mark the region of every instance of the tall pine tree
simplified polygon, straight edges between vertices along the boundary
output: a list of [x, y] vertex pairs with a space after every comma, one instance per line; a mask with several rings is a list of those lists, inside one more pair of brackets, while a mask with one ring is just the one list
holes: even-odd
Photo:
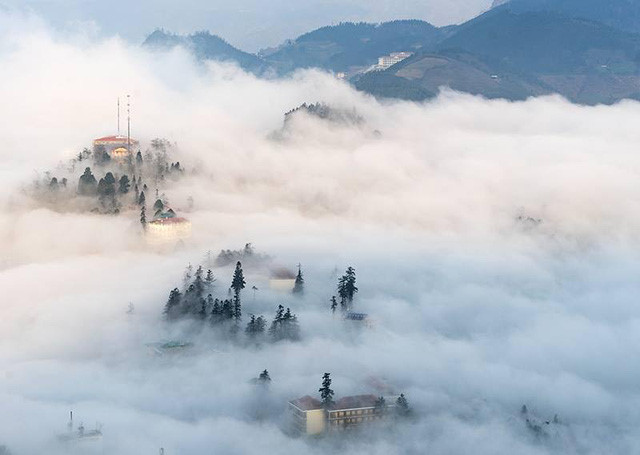
[[245, 287], [246, 283], [244, 277], [241, 263], [242, 262], [238, 261], [235, 269], [232, 281], [231, 288], [234, 292], [233, 309], [233, 315], [237, 322], [241, 319], [242, 312], [241, 311], [241, 292]]
[[293, 294], [302, 295], [304, 292], [304, 280], [300, 265], [298, 265], [298, 272], [295, 281], [294, 287], [292, 291]]
[[328, 410], [333, 406], [334, 402], [333, 400], [334, 392], [331, 388], [332, 381], [330, 377], [330, 373], [324, 373], [322, 382], [322, 386], [319, 390], [322, 404], [324, 409]]
[[358, 290], [356, 286], [356, 278], [355, 269], [352, 267], [348, 267], [344, 275], [339, 279], [338, 286], [338, 293], [340, 297], [341, 301], [341, 307], [343, 311], [347, 311], [351, 309], [353, 302], [354, 297]]

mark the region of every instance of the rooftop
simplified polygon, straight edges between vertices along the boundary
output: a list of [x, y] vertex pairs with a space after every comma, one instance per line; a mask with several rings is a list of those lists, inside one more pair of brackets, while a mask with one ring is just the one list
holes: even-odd
[[322, 402], [308, 395], [289, 402], [298, 408], [304, 411], [313, 410], [322, 408]]
[[376, 395], [370, 394], [365, 395], [361, 395], [351, 396], [344, 397], [335, 402], [332, 409], [336, 410], [349, 409], [363, 408], [370, 407], [374, 407], [377, 399]]
[[[357, 395], [344, 397], [335, 402], [331, 409], [336, 410], [354, 409], [363, 408], [374, 407], [378, 396], [371, 394], [367, 394], [365, 395]], [[308, 395], [291, 401], [291, 404], [304, 411], [314, 410], [322, 408], [322, 402]]]
[[[94, 143], [102, 143], [100, 142], [109, 143], [125, 143], [127, 142], [127, 138], [126, 136], [118, 135], [113, 135], [111, 136], [107, 136], [94, 139]], [[131, 143], [137, 143], [138, 141], [132, 138], [129, 139]]]

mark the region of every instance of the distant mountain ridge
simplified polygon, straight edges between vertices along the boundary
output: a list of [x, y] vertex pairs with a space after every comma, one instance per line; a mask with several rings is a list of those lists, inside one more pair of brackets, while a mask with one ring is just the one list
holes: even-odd
[[236, 48], [228, 43], [223, 39], [206, 31], [197, 32], [190, 35], [178, 35], [159, 29], [157, 29], [146, 38], [142, 45], [152, 50], [161, 51], [168, 50], [178, 46], [181, 46], [191, 51], [195, 57], [201, 60], [209, 60], [230, 61], [238, 63], [238, 65], [247, 71], [258, 73], [262, 72], [266, 66], [265, 62], [254, 54], [247, 53]]
[[[167, 49], [178, 45], [188, 47], [198, 58], [234, 61], [247, 71], [283, 75], [300, 68], [320, 68], [345, 76], [359, 89], [379, 97], [399, 98], [418, 101], [434, 97], [442, 86], [490, 98], [520, 99], [557, 92], [574, 102], [583, 104], [614, 103], [625, 98], [640, 99], [640, 33], [640, 1], [620, 0], [495, 0], [492, 9], [461, 25], [438, 28], [424, 21], [404, 20], [379, 24], [359, 23], [345, 23], [320, 28], [288, 41], [276, 48], [262, 50], [257, 56], [235, 48], [217, 36], [202, 32], [186, 36], [175, 35], [158, 30], [148, 37], [144, 45], [154, 49]], [[374, 71], [378, 58], [394, 52], [408, 52], [414, 55], [382, 71]]]

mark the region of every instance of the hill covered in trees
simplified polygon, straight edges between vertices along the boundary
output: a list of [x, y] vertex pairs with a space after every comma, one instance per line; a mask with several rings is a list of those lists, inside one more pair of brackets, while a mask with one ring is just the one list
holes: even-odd
[[[420, 20], [401, 20], [378, 24], [362, 23], [345, 23], [320, 28], [287, 41], [277, 48], [265, 49], [254, 55], [242, 52], [217, 37], [204, 32], [188, 36], [178, 36], [156, 30], [144, 43], [156, 49], [184, 45], [202, 59], [233, 60], [249, 71], [283, 75], [300, 68], [318, 68], [337, 73], [345, 73], [356, 88], [376, 96], [421, 101], [435, 96], [442, 87], [487, 97], [518, 100], [533, 96], [557, 93], [574, 102], [586, 104], [611, 103], [627, 98], [640, 99], [640, 4], [626, 0], [615, 0], [606, 3], [596, 0], [514, 0], [505, 2], [495, 2], [491, 10], [459, 26], [437, 27]], [[410, 52], [413, 56], [383, 71], [369, 71], [378, 58], [393, 52]]]
[[169, 50], [178, 46], [181, 46], [191, 51], [195, 57], [201, 60], [212, 60], [236, 62], [240, 67], [249, 72], [259, 73], [266, 69], [266, 63], [255, 55], [241, 51], [230, 44], [220, 37], [205, 31], [201, 31], [188, 35], [178, 35], [158, 29], [149, 35], [143, 43], [144, 47], [156, 51]]

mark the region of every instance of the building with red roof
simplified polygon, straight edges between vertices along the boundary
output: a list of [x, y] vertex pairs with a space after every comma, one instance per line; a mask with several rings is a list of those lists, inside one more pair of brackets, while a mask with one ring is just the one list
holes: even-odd
[[289, 411], [292, 418], [292, 426], [297, 432], [310, 435], [319, 434], [329, 431], [337, 431], [346, 430], [382, 419], [388, 414], [376, 407], [378, 396], [371, 394], [342, 397], [338, 400], [328, 409], [324, 409], [321, 401], [307, 395], [289, 402]]
[[131, 155], [136, 148], [139, 147], [139, 142], [132, 138], [127, 138], [127, 136], [117, 135], [107, 136], [94, 139], [93, 146], [94, 153], [107, 152], [112, 159], [123, 159]]

